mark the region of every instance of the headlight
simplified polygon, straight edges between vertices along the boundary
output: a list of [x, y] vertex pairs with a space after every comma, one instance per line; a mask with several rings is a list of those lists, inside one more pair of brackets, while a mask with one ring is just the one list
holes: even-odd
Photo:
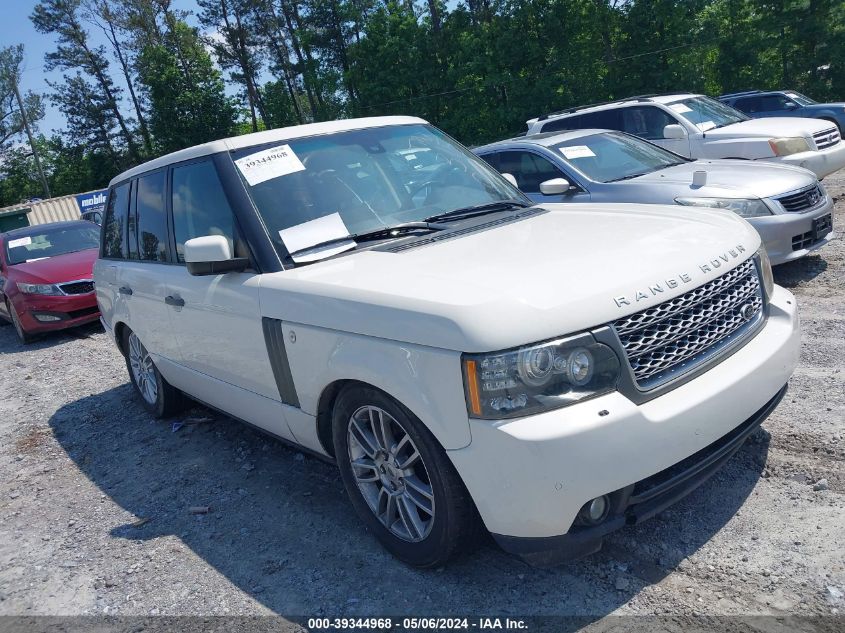
[[763, 201], [758, 199], [748, 199], [683, 197], [675, 199], [676, 203], [687, 206], [691, 206], [723, 209], [732, 211], [741, 217], [746, 218], [751, 218], [772, 215], [771, 211]]
[[808, 151], [812, 149], [807, 140], [803, 137], [784, 137], [782, 138], [775, 138], [769, 139], [769, 145], [776, 156], [786, 156], [797, 153]]
[[63, 295], [62, 291], [57, 286], [50, 284], [33, 284], [18, 282], [16, 284], [18, 288], [22, 293], [29, 294], [52, 295]]
[[465, 354], [462, 359], [468, 412], [473, 418], [496, 419], [523, 416], [561, 407], [614, 390], [619, 376], [620, 366], [618, 358], [609, 347], [596, 343], [590, 335], [585, 334], [490, 354]]
[[765, 293], [767, 300], [771, 299], [774, 289], [774, 281], [772, 268], [769, 257], [765, 248], [762, 244], [755, 256], [757, 259]]

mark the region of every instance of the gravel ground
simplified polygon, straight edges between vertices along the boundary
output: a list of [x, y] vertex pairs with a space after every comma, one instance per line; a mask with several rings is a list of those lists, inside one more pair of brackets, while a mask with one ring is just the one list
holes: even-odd
[[[538, 571], [501, 552], [489, 541], [445, 569], [418, 572], [395, 561], [367, 534], [353, 513], [334, 467], [299, 453], [251, 429], [201, 408], [188, 414], [207, 419], [175, 428], [171, 421], [154, 421], [146, 414], [131, 391], [122, 357], [97, 326], [55, 335], [22, 348], [10, 327], [0, 327], [0, 615], [120, 614], [337, 616], [486, 614], [523, 616], [561, 614], [586, 616], [589, 622], [610, 614], [735, 615], [827, 615], [845, 612], [845, 304], [845, 246], [839, 237], [818, 254], [776, 269], [776, 279], [798, 295], [804, 330], [802, 360], [785, 399], [764, 426], [720, 472], [688, 498], [646, 524], [613, 534], [599, 554], [565, 567]], [[835, 225], [845, 227], [845, 169], [824, 183], [837, 199]], [[209, 507], [208, 513], [191, 513], [197, 507]]]

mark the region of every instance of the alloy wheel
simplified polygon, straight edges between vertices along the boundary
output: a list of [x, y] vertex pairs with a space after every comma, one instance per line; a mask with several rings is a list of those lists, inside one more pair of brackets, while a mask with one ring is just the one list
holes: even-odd
[[146, 402], [152, 405], [156, 403], [158, 396], [158, 386], [153, 362], [148, 352], [134, 332], [129, 335], [128, 341], [129, 345], [129, 359], [133, 377], [140, 393]]
[[361, 493], [374, 515], [393, 535], [407, 542], [420, 542], [430, 534], [434, 521], [435, 506], [433, 490], [426, 466], [416, 445], [409, 434], [395, 418], [383, 409], [373, 406], [363, 406], [356, 410], [349, 419], [347, 429], [349, 457], [354, 478]]

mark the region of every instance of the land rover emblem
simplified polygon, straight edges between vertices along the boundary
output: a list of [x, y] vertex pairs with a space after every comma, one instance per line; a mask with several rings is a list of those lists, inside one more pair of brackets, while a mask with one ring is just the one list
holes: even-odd
[[750, 319], [754, 313], [754, 305], [750, 303], [741, 306], [739, 312], [741, 317], [746, 320]]

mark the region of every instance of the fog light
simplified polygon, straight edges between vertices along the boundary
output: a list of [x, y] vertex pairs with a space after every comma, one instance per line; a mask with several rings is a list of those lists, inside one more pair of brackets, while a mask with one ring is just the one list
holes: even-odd
[[51, 322], [60, 321], [62, 318], [54, 315], [42, 314], [34, 314], [35, 319], [41, 322]]
[[592, 525], [598, 524], [606, 518], [609, 510], [609, 499], [607, 495], [603, 495], [590, 501], [582, 507], [579, 516], [583, 522]]

